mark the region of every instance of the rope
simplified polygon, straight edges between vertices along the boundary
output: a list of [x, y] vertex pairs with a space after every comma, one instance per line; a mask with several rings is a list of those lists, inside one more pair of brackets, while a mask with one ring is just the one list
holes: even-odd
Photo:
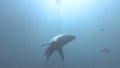
[[57, 4], [57, 7], [58, 19], [57, 23], [59, 23], [59, 32], [61, 35], [62, 31], [62, 26], [61, 15], [61, 11], [60, 4]]

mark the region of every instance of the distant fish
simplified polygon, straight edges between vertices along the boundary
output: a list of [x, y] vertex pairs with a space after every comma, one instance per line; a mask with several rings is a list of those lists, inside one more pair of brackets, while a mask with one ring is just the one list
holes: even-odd
[[96, 59], [92, 59], [89, 61], [94, 62], [96, 61]]
[[57, 35], [59, 36], [55, 36], [50, 42], [43, 45], [41, 46], [49, 45], [44, 54], [45, 55], [47, 56], [47, 61], [51, 55], [56, 51], [58, 51], [58, 52], [60, 55], [63, 61], [64, 59], [63, 49], [62, 49], [64, 45], [65, 45], [75, 39], [76, 37], [72, 35]]
[[98, 63], [96, 61], [96, 59], [92, 58], [94, 59], [90, 59], [90, 62], [94, 64]]
[[105, 31], [105, 28], [101, 27], [100, 28], [101, 31]]
[[110, 49], [106, 48], [102, 48], [101, 50], [100, 48], [100, 52], [105, 53], [110, 53], [111, 52]]

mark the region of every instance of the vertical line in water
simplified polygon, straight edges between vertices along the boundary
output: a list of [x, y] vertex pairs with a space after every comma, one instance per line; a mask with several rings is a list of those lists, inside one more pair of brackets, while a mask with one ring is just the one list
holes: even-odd
[[58, 21], [57, 22], [59, 25], [58, 24], [59, 28], [59, 34], [63, 33], [62, 32], [62, 27], [61, 14], [61, 9], [60, 4], [57, 4], [57, 14], [58, 20], [57, 18]]
[[64, 60], [63, 63], [63, 68], [65, 68], [64, 64]]

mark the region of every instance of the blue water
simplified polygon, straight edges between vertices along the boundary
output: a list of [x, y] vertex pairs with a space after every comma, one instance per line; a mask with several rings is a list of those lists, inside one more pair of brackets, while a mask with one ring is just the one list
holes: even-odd
[[[83, 0], [71, 0], [62, 0], [60, 3], [60, 0], [57, 1], [53, 0], [0, 0], [0, 68], [120, 68], [120, 0]], [[51, 57], [47, 64], [46, 61], [46, 57], [43, 55], [47, 47], [48, 46], [42, 47], [40, 47], [41, 45], [46, 43], [58, 34], [71, 34], [76, 36], [76, 39], [68, 44], [63, 48], [65, 60], [63, 62], [62, 60], [58, 53], [56, 51]]]

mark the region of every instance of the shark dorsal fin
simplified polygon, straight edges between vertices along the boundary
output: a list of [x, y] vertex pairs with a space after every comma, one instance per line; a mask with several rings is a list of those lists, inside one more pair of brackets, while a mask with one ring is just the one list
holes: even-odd
[[57, 50], [60, 55], [62, 59], [63, 61], [64, 59], [63, 49], [61, 48]]

